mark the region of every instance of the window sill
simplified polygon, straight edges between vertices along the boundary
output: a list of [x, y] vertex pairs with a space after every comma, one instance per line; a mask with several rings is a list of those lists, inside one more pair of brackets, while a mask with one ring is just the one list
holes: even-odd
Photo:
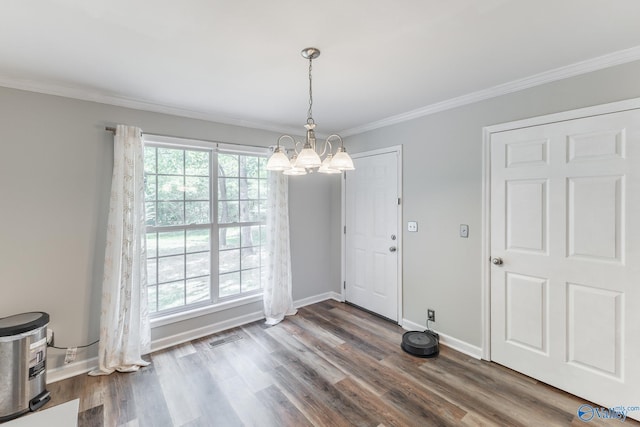
[[150, 319], [151, 329], [194, 318], [222, 311], [229, 309], [246, 305], [261, 301], [263, 300], [263, 293], [253, 295], [237, 299], [203, 307], [195, 308], [191, 310], [183, 312], [170, 314]]

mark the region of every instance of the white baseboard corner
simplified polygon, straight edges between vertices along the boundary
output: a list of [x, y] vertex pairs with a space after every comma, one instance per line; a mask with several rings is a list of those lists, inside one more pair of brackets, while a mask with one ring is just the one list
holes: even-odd
[[[481, 348], [440, 332], [436, 330], [439, 336], [439, 340], [441, 344], [479, 360], [482, 358], [482, 350]], [[424, 330], [425, 326], [413, 322], [403, 318], [401, 326], [404, 330]]]
[[322, 294], [321, 294], [299, 300], [294, 301], [295, 308], [299, 308], [327, 300], [332, 299], [337, 301], [342, 302], [342, 298], [340, 293], [332, 292], [327, 292]]

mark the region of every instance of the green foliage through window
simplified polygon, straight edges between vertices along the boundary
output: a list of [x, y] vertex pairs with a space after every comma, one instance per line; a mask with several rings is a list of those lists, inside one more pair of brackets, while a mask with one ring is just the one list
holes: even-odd
[[267, 189], [266, 156], [229, 153], [217, 153], [212, 150], [159, 146], [148, 144], [145, 148], [145, 188], [147, 239], [149, 306], [152, 313], [166, 313], [252, 294], [261, 290], [266, 256], [264, 252]]

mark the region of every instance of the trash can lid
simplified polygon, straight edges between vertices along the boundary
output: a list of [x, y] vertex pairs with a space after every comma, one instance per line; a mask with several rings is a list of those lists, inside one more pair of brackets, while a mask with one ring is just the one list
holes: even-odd
[[45, 326], [49, 323], [49, 314], [42, 312], [29, 312], [16, 315], [0, 318], [0, 337], [3, 337], [15, 335], [30, 331]]

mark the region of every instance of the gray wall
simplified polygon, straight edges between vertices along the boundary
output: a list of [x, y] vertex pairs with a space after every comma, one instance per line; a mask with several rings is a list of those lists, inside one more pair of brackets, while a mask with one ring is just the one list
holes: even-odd
[[[56, 332], [56, 344], [60, 346], [76, 346], [95, 340], [99, 334], [100, 298], [107, 216], [113, 157], [113, 137], [103, 127], [119, 123], [135, 125], [148, 132], [182, 137], [267, 146], [275, 143], [279, 135], [270, 132], [123, 108], [4, 88], [0, 90], [0, 317], [30, 311], [45, 311], [51, 315], [50, 327]], [[290, 187], [290, 213], [293, 257], [294, 299], [298, 300], [339, 289], [339, 248], [330, 227], [339, 227], [339, 208], [335, 195], [339, 190], [339, 180], [322, 176], [292, 177]], [[262, 310], [261, 302], [157, 328], [151, 332], [154, 340]], [[52, 350], [49, 355], [49, 368], [62, 365], [63, 351]], [[78, 360], [87, 359], [97, 354], [95, 347], [78, 353]]]
[[[437, 322], [433, 327], [443, 333], [476, 346], [481, 346], [481, 212], [482, 128], [489, 125], [632, 98], [640, 97], [640, 62], [634, 62], [525, 90], [350, 137], [345, 142], [350, 152], [360, 152], [399, 144], [403, 145], [404, 226], [403, 237], [404, 261], [403, 273], [404, 283], [403, 308], [405, 320], [425, 325], [427, 308], [435, 308]], [[469, 239], [458, 238], [459, 224], [468, 224], [470, 229]], [[419, 232], [406, 233], [406, 223], [410, 220], [419, 221]]]

